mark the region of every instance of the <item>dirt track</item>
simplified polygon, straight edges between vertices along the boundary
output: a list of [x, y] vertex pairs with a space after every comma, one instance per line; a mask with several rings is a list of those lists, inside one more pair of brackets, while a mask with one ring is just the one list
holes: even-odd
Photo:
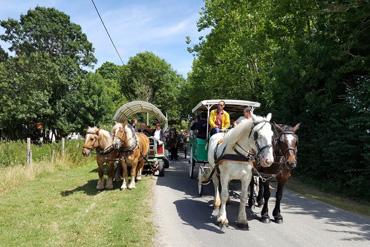
[[[227, 209], [230, 226], [222, 232], [215, 223], [215, 218], [211, 217], [213, 198], [213, 187], [208, 184], [202, 197], [197, 196], [197, 182], [188, 178], [187, 173], [188, 162], [183, 160], [172, 163], [170, 168], [166, 170], [166, 176], [158, 178], [154, 190], [155, 199], [154, 204], [154, 219], [158, 230], [155, 246], [229, 246], [316, 246], [370, 246], [370, 219], [365, 217], [352, 214], [320, 202], [307, 199], [290, 191], [285, 191], [281, 208], [284, 219], [284, 223], [280, 225], [273, 222], [269, 224], [264, 224], [259, 221], [260, 208], [256, 208], [252, 211], [248, 211], [250, 231], [239, 230], [235, 225], [239, 204], [237, 199], [233, 198]], [[273, 207], [274, 198], [270, 198], [270, 218]]]

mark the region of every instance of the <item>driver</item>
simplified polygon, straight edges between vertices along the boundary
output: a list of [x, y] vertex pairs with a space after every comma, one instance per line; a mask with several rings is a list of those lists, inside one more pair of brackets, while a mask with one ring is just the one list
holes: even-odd
[[224, 110], [225, 104], [225, 102], [221, 100], [218, 104], [216, 109], [212, 110], [210, 113], [209, 121], [210, 127], [211, 128], [210, 135], [221, 132], [225, 132], [230, 126], [230, 118], [228, 113]]

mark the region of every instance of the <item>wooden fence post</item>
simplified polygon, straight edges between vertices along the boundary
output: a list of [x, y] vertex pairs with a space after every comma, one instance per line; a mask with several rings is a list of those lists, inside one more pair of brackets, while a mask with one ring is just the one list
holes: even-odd
[[65, 154], [65, 139], [63, 136], [62, 141], [62, 157], [64, 160]]
[[32, 157], [31, 142], [31, 138], [27, 138], [27, 146], [26, 157], [26, 161], [27, 165], [32, 165]]

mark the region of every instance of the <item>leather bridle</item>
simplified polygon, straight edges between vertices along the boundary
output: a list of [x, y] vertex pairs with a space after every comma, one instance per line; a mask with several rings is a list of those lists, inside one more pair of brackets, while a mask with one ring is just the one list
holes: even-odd
[[[90, 150], [91, 150], [95, 149], [94, 145], [97, 140], [98, 139], [94, 139], [94, 141], [91, 146], [92, 147], [89, 147], [84, 144], [83, 147], [84, 148]], [[86, 136], [88, 134], [99, 136], [99, 133], [100, 129], [99, 129], [95, 132], [86, 132]]]

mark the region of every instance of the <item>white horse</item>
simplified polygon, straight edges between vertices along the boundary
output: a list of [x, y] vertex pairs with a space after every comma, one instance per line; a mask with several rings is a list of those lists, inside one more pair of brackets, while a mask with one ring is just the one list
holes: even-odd
[[[228, 225], [228, 221], [226, 213], [226, 205], [229, 195], [228, 185], [231, 180], [241, 180], [241, 191], [239, 212], [237, 226], [248, 230], [248, 223], [245, 208], [248, 198], [248, 189], [252, 176], [252, 161], [237, 161], [227, 157], [245, 156], [249, 156], [249, 150], [255, 150], [260, 164], [264, 167], [269, 167], [273, 162], [273, 158], [272, 139], [273, 133], [270, 122], [271, 118], [271, 113], [269, 113], [266, 118], [252, 114], [252, 119], [248, 119], [244, 120], [234, 128], [225, 134], [219, 133], [212, 136], [209, 141], [208, 152], [208, 161], [211, 166], [215, 167], [217, 161], [221, 183], [221, 203], [220, 201], [219, 182], [220, 182], [216, 173], [213, 174], [212, 179], [215, 189], [214, 214], [218, 215], [217, 221], [221, 227]], [[219, 158], [226, 155], [225, 159]], [[215, 162], [215, 156], [217, 160]]]

